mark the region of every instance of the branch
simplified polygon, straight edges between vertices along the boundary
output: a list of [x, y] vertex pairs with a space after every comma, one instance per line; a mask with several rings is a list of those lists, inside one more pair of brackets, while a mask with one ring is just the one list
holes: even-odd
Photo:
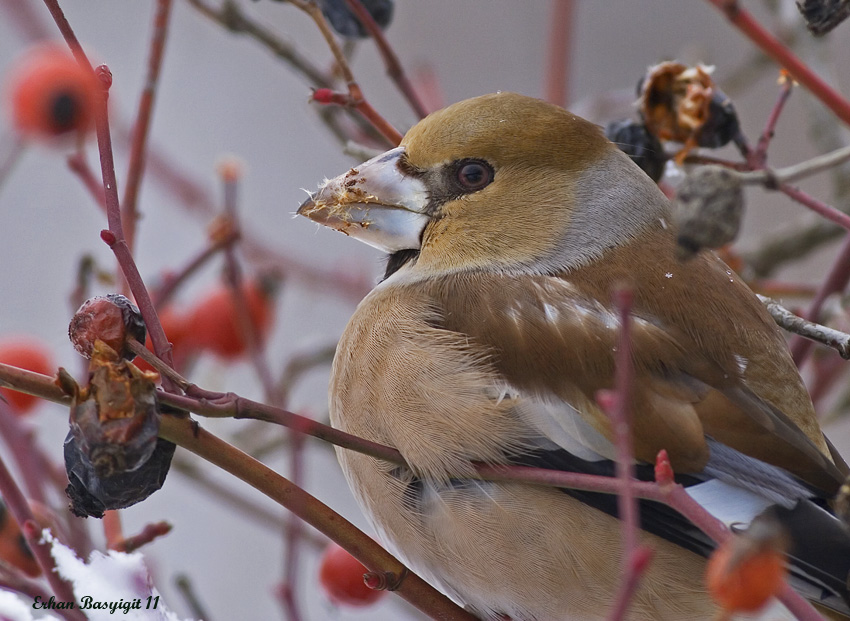
[[130, 159], [122, 208], [122, 217], [128, 247], [132, 253], [134, 246], [136, 224], [138, 219], [137, 204], [139, 190], [145, 166], [147, 143], [155, 96], [159, 79], [172, 7], [172, 0], [158, 0], [154, 23], [154, 29], [150, 44], [148, 71], [143, 89], [140, 97], [137, 117], [133, 129], [133, 135], [130, 151]]
[[384, 62], [388, 76], [397, 86], [416, 114], [420, 119], [429, 114], [415, 91], [406, 75], [396, 54], [387, 40], [383, 31], [360, 0], [344, 0], [347, 6], [361, 23], [375, 42], [379, 52]]
[[815, 73], [783, 43], [764, 28], [751, 14], [741, 7], [737, 0], [707, 0], [716, 7], [760, 49], [772, 58], [798, 82], [804, 86], [830, 109], [845, 123], [850, 124], [850, 103]]
[[570, 100], [569, 86], [572, 37], [574, 32], [575, 0], [551, 0], [551, 23], [549, 27], [549, 34], [545, 83], [545, 99], [550, 102], [561, 107], [566, 107]]
[[779, 326], [788, 331], [828, 346], [836, 350], [843, 359], [850, 359], [850, 335], [826, 326], [809, 321], [791, 312], [769, 297], [756, 295], [766, 307], [768, 311]]
[[264, 465], [195, 425], [191, 421], [170, 416], [163, 416], [161, 422], [160, 433], [162, 437], [183, 447], [244, 481], [336, 541], [370, 570], [380, 572], [391, 572], [397, 576], [404, 576], [397, 587], [397, 593], [420, 610], [434, 618], [449, 620], [476, 621], [474, 617], [460, 608], [412, 572], [356, 527], [325, 505]]
[[[76, 602], [72, 587], [58, 575], [49, 545], [41, 539], [41, 529], [37, 524], [27, 501], [8, 470], [1, 456], [0, 459], [0, 495], [3, 499], [12, 516], [18, 524], [37, 562], [57, 599], [63, 602]], [[65, 618], [77, 621], [84, 621], [84, 615], [76, 609], [63, 611]]]

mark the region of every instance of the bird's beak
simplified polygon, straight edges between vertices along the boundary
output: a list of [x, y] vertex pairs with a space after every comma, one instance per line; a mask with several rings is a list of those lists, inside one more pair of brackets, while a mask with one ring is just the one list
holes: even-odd
[[319, 223], [351, 236], [386, 252], [420, 248], [421, 234], [430, 218], [425, 212], [428, 201], [428, 193], [423, 182], [415, 177], [404, 174], [398, 165], [404, 151], [404, 147], [397, 147], [362, 164], [335, 178], [325, 182], [320, 189], [299, 207], [297, 213]]

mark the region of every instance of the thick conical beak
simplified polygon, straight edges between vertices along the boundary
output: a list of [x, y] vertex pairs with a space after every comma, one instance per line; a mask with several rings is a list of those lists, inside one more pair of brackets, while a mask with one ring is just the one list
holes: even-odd
[[320, 189], [299, 207], [297, 213], [387, 252], [419, 248], [422, 232], [429, 220], [429, 216], [424, 212], [428, 202], [428, 194], [425, 186], [420, 179], [403, 173], [398, 164], [404, 152], [403, 147], [397, 147], [364, 163], [340, 176], [325, 182]]

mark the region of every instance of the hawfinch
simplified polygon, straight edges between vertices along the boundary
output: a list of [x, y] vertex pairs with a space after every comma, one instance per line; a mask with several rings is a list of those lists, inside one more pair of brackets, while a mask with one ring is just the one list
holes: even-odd
[[[399, 449], [409, 466], [402, 467], [344, 449], [337, 454], [352, 491], [386, 544], [415, 569], [480, 618], [549, 621], [606, 619], [620, 582], [621, 538], [615, 495], [468, 478], [475, 463], [524, 465], [613, 476], [615, 460], [611, 423], [594, 398], [599, 389], [612, 389], [619, 324], [611, 290], [621, 283], [633, 289], [633, 441], [637, 477], [650, 480], [657, 453], [666, 448], [680, 484], [714, 515], [740, 529], [769, 507], [790, 533], [791, 584], [834, 618], [849, 618], [850, 536], [828, 507], [849, 469], [820, 430], [808, 395], [777, 326], [749, 288], [711, 251], [684, 262], [677, 260], [670, 204], [657, 186], [594, 125], [558, 107], [517, 94], [499, 93], [466, 100], [432, 114], [410, 129], [399, 146], [323, 184], [298, 213], [389, 253], [385, 278], [358, 306], [340, 341], [333, 366], [329, 401], [332, 424], [348, 432]], [[709, 620], [718, 614], [704, 584], [705, 560], [714, 544], [688, 521], [660, 503], [640, 502], [641, 536], [656, 552], [630, 607], [631, 620]], [[775, 600], [770, 618], [792, 618]]]

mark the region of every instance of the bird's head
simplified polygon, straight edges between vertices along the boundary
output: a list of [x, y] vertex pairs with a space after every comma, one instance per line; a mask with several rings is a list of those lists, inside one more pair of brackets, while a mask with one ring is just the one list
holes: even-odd
[[431, 273], [480, 268], [545, 272], [581, 266], [600, 256], [606, 249], [636, 239], [642, 231], [668, 218], [666, 200], [652, 181], [602, 134], [601, 128], [554, 105], [513, 93], [498, 93], [465, 100], [430, 115], [410, 129], [399, 146], [327, 182], [299, 208], [298, 213], [390, 253], [399, 253], [415, 262], [416, 269]]

